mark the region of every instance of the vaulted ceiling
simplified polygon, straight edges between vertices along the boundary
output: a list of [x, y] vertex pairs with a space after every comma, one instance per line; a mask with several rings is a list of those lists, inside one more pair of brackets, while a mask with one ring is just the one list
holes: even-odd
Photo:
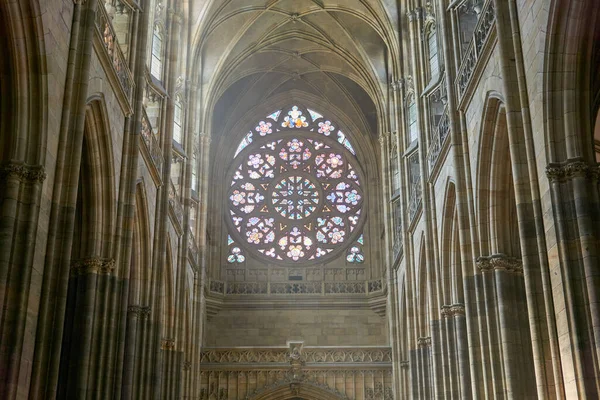
[[300, 96], [319, 100], [323, 106], [319, 111], [325, 114], [332, 113], [346, 116], [348, 123], [373, 136], [377, 134], [382, 122], [380, 116], [385, 114], [388, 93], [387, 84], [392, 69], [391, 62], [398, 53], [396, 49], [398, 17], [394, 0], [213, 0], [205, 9], [196, 39], [197, 61], [201, 74], [203, 107], [206, 119], [213, 121], [211, 129], [213, 136], [229, 130], [244, 116], [252, 113], [257, 107], [273, 98], [292, 98]]

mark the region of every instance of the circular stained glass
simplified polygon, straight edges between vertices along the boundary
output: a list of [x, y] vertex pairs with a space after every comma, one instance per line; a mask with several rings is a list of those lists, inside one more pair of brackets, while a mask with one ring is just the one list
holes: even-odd
[[277, 263], [289, 264], [327, 262], [348, 248], [359, 236], [364, 217], [362, 210], [364, 197], [356, 159], [350, 151], [351, 147], [329, 136], [334, 127], [326, 120], [327, 130], [321, 129], [324, 133], [298, 129], [304, 127], [304, 121], [296, 114], [301, 110], [293, 110], [288, 119], [301, 122], [282, 122], [293, 132], [279, 131], [257, 137], [239, 149], [228, 175], [229, 183], [227, 221], [232, 238], [249, 252], [257, 257]]

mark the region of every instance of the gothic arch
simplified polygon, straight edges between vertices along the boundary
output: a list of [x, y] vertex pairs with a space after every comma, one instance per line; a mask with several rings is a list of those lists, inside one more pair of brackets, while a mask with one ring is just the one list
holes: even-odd
[[454, 268], [456, 267], [454, 262], [455, 240], [459, 239], [455, 236], [456, 222], [456, 192], [455, 185], [452, 181], [448, 180], [446, 187], [446, 193], [444, 197], [444, 202], [442, 218], [442, 231], [440, 236], [441, 250], [441, 262], [438, 264], [441, 270], [438, 274], [438, 279], [442, 282], [438, 287], [442, 290], [439, 294], [439, 300], [442, 305], [452, 304], [451, 301], [453, 292], [454, 280], [462, 279], [462, 275], [456, 275]]
[[544, 118], [546, 133], [546, 155], [549, 162], [560, 162], [579, 157], [591, 163], [595, 160], [593, 137], [594, 122], [600, 97], [600, 83], [597, 77], [600, 34], [600, 9], [596, 7], [586, 7], [576, 1], [566, 0], [554, 0], [549, 8], [549, 16], [547, 28], [547, 41], [545, 45], [544, 73], [543, 90]]
[[307, 400], [343, 400], [343, 397], [329, 388], [320, 387], [308, 382], [283, 382], [273, 387], [269, 388], [249, 397], [249, 400], [288, 400], [301, 398]]
[[44, 33], [42, 25], [42, 10], [37, 0], [25, 0], [16, 2], [0, 2], [0, 44], [3, 50], [3, 56], [0, 65], [0, 162], [12, 161], [23, 162], [28, 165], [44, 165], [47, 133], [47, 84]]
[[116, 199], [114, 166], [110, 127], [108, 122], [106, 106], [103, 97], [99, 96], [90, 97], [86, 110], [79, 186], [84, 206], [82, 213], [83, 222], [81, 236], [86, 244], [84, 254], [88, 256], [99, 256], [108, 258], [112, 256], [113, 248], [113, 237], [116, 227]]
[[512, 171], [513, 166], [509, 149], [509, 142], [505, 108], [501, 97], [495, 93], [489, 93], [484, 108], [483, 119], [481, 125], [479, 157], [477, 167], [477, 217], [480, 242], [480, 254], [485, 255], [500, 253], [505, 253], [509, 255], [520, 256], [520, 247], [515, 195]]

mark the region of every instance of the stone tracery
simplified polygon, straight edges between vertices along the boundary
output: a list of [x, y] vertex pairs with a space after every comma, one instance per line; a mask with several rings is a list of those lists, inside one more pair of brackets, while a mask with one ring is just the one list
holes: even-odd
[[[333, 123], [314, 110], [307, 109], [310, 120], [305, 117], [303, 108], [293, 106], [280, 121], [281, 111], [277, 111], [266, 117], [273, 122], [260, 121], [254, 130], [248, 133], [238, 146], [229, 175], [230, 186], [227, 195], [229, 206], [227, 220], [230, 230], [228, 245], [238, 243], [256, 256], [285, 263], [323, 261], [334, 257], [355, 241], [347, 256], [348, 262], [364, 262], [360, 246], [364, 243], [360, 229], [364, 221], [363, 204], [364, 195], [354, 149], [345, 134], [339, 129], [335, 140], [333, 133], [336, 129]], [[228, 263], [240, 262], [238, 246], [232, 248], [228, 257]]]

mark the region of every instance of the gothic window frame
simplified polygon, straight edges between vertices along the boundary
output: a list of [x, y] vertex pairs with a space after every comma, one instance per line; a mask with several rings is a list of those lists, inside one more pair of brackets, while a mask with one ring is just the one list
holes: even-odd
[[406, 119], [407, 143], [409, 147], [415, 143], [418, 143], [419, 139], [418, 112], [416, 97], [414, 93], [408, 93], [406, 101]]
[[184, 131], [183, 127], [184, 123], [184, 107], [183, 102], [180, 95], [177, 95], [175, 99], [174, 105], [173, 118], [173, 141], [182, 146], [183, 146], [184, 136]]
[[[441, 71], [440, 66], [439, 46], [437, 33], [434, 22], [432, 23], [429, 28], [425, 35], [426, 41], [426, 53], [428, 62], [429, 70], [429, 77], [430, 81], [432, 81], [440, 76]], [[433, 53], [432, 50], [436, 50]]]
[[[337, 123], [333, 123], [326, 117], [302, 105], [285, 107], [261, 120], [241, 141], [229, 165], [226, 175], [227, 189], [225, 193], [227, 204], [222, 215], [227, 228], [225, 233], [243, 250], [246, 257], [284, 267], [301, 267], [324, 264], [335, 260], [342, 256], [348, 263], [364, 263], [364, 226], [367, 219], [368, 199], [365, 176], [355, 151], [346, 135]], [[277, 226], [264, 234], [276, 233], [269, 245], [260, 244], [260, 248], [255, 246], [249, 237], [251, 218], [261, 216], [257, 211], [251, 211], [247, 217], [237, 209], [232, 196], [240, 185], [254, 182], [249, 178], [250, 158], [260, 154], [265, 161], [270, 154], [278, 160], [273, 165], [273, 177], [266, 181], [264, 176], [257, 178], [255, 187], [267, 185], [261, 189], [265, 207], [270, 207], [264, 219], [272, 219], [269, 226]], [[308, 184], [302, 189], [320, 199], [313, 211], [297, 220], [292, 219], [292, 213], [282, 213], [283, 207], [278, 208], [275, 192], [285, 180], [295, 176], [303, 178], [292, 182]], [[266, 247], [276, 248], [285, 236], [285, 244], [291, 247], [295, 225], [301, 225], [302, 240], [309, 236], [312, 245], [301, 257], [296, 258], [281, 247], [273, 252]], [[334, 232], [339, 225], [344, 231], [341, 241], [320, 242], [319, 235], [323, 238], [320, 223], [331, 225], [329, 232]], [[283, 161], [283, 147], [300, 144], [302, 163], [298, 170], [294, 169], [291, 155]], [[320, 176], [318, 170], [334, 158], [343, 165], [341, 175]], [[348, 199], [346, 190], [358, 193], [358, 202], [350, 204], [346, 212], [337, 210], [332, 199]], [[337, 185], [346, 182], [346, 188], [337, 193]], [[244, 176], [243, 180], [234, 182], [240, 170]], [[234, 222], [234, 218], [245, 217], [239, 226]], [[331, 201], [329, 212], [325, 211], [326, 201]], [[314, 155], [305, 160], [306, 151]], [[306, 230], [306, 224], [314, 226], [313, 230]], [[288, 228], [282, 228], [279, 224], [288, 224]], [[323, 184], [328, 179], [332, 180], [330, 184]], [[334, 191], [342, 197], [333, 196]], [[284, 184], [289, 189], [289, 181]]]
[[165, 39], [164, 30], [160, 23], [155, 23], [153, 28], [151, 48], [150, 73], [152, 76], [160, 81], [163, 79], [164, 65]]

